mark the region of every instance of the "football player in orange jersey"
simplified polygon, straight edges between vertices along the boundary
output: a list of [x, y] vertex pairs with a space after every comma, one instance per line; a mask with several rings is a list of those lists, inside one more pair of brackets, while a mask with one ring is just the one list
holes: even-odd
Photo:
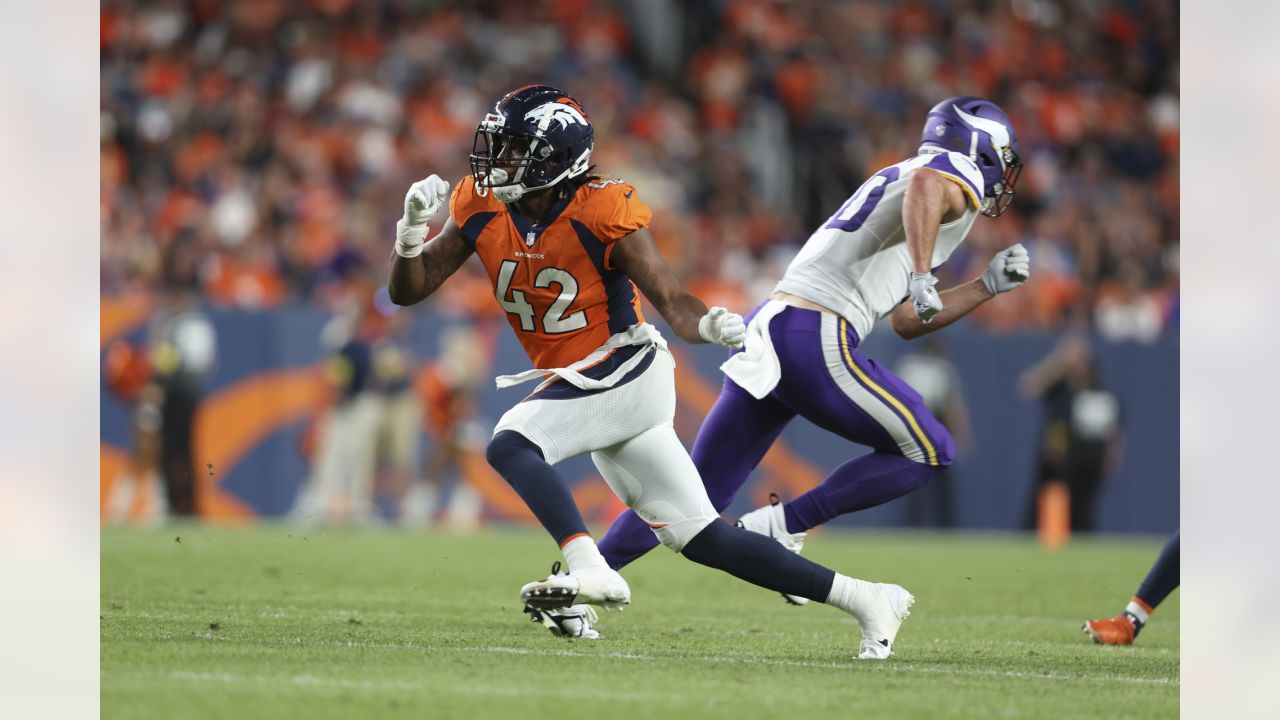
[[[853, 580], [792, 553], [770, 538], [728, 525], [715, 512], [689, 455], [674, 432], [674, 364], [662, 335], [642, 317], [637, 287], [683, 341], [738, 347], [746, 334], [742, 317], [721, 308], [710, 308], [684, 291], [657, 251], [647, 228], [652, 214], [631, 185], [589, 174], [594, 132], [585, 109], [567, 93], [543, 84], [514, 90], [498, 101], [476, 130], [469, 174], [449, 196], [449, 183], [434, 175], [411, 186], [406, 198], [389, 276], [389, 296], [400, 305], [414, 304], [428, 297], [475, 252], [493, 281], [495, 296], [536, 369], [496, 379], [500, 388], [539, 378], [542, 384], [501, 418], [486, 452], [489, 462], [507, 480], [559, 545], [569, 570], [523, 586], [521, 596], [529, 611], [557, 634], [597, 638], [588, 604], [620, 608], [631, 601], [628, 583], [604, 561], [554, 463], [588, 452], [611, 489], [649, 525], [663, 544], [693, 560], [769, 589], [834, 605], [858, 617], [863, 633], [860, 657], [885, 659], [913, 598], [903, 587]], [[428, 222], [449, 198], [449, 217], [428, 243]]]

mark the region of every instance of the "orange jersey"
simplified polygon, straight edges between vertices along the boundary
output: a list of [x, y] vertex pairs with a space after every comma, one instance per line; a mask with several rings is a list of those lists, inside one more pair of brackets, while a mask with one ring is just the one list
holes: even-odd
[[479, 256], [495, 288], [495, 296], [535, 368], [563, 368], [593, 353], [612, 335], [644, 321], [635, 286], [625, 274], [609, 264], [613, 243], [650, 222], [652, 212], [637, 196], [633, 186], [614, 180], [595, 180], [582, 185], [573, 196], [553, 206], [545, 221], [534, 225], [517, 210], [497, 200], [491, 193], [483, 198], [476, 193], [474, 181], [469, 175], [458, 183], [450, 202], [450, 215]]

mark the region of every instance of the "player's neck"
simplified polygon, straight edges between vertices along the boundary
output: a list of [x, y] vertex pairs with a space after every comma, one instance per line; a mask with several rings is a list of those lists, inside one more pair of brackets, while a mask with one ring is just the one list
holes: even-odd
[[559, 195], [558, 188], [551, 188], [544, 191], [530, 194], [523, 197], [515, 203], [515, 207], [527, 218], [535, 224], [541, 223], [549, 212]]

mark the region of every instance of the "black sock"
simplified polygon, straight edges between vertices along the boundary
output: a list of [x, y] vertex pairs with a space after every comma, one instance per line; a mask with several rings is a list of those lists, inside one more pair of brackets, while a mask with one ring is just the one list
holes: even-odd
[[755, 585], [779, 592], [803, 597], [819, 602], [825, 602], [830, 593], [835, 576], [833, 571], [789, 551], [775, 540], [728, 524], [717, 518], [684, 546], [682, 553], [692, 561], [721, 570]]
[[486, 456], [489, 463], [513, 488], [560, 546], [574, 535], [587, 533], [585, 524], [571, 494], [553, 467], [545, 461], [542, 451], [534, 443], [515, 431], [505, 430], [496, 435], [487, 447]]
[[1161, 553], [1137, 592], [1137, 596], [1154, 609], [1180, 584], [1180, 531], [1177, 531], [1166, 544]]

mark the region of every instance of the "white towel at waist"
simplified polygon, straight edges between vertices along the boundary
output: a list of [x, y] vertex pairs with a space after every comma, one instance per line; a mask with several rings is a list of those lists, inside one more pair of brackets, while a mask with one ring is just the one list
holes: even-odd
[[776, 387], [781, 377], [781, 366], [769, 334], [769, 326], [771, 319], [790, 305], [771, 299], [757, 313], [748, 326], [743, 352], [733, 355], [720, 366], [724, 374], [757, 399], [765, 397]]
[[595, 379], [584, 376], [579, 371], [600, 362], [616, 349], [633, 345], [655, 346], [665, 351], [667, 347], [666, 341], [655, 327], [647, 322], [631, 326], [625, 331], [613, 335], [599, 348], [581, 360], [563, 368], [541, 369], [535, 368], [517, 374], [503, 375], [496, 378], [497, 388], [505, 388], [532, 380], [555, 375], [583, 390], [600, 390], [612, 387], [644, 360], [647, 353], [637, 353], [604, 378]]

